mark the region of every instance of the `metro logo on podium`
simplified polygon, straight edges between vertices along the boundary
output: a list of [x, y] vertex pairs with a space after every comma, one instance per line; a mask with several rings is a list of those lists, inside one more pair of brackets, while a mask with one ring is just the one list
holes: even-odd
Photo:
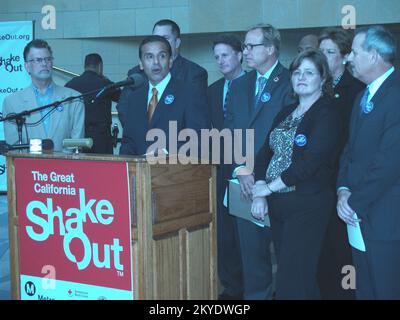
[[130, 206], [127, 163], [121, 162], [89, 161], [55, 160], [51, 159], [15, 159], [16, 188], [19, 229], [20, 277], [21, 299], [133, 299], [133, 289]]

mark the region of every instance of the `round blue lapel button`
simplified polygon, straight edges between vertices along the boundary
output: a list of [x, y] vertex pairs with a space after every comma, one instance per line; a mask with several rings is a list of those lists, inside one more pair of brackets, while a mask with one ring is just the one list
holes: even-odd
[[295, 138], [295, 143], [298, 147], [302, 147], [306, 145], [307, 143], [307, 137], [303, 134], [298, 134]]
[[63, 105], [62, 104], [58, 106], [56, 107], [58, 108], [56, 108], [58, 112], [62, 112], [64, 109]]
[[374, 105], [373, 102], [369, 101], [371, 102], [366, 103], [363, 107], [363, 111], [365, 114], [369, 114], [374, 109]]
[[164, 100], [164, 103], [168, 105], [173, 103], [174, 99], [175, 99], [174, 95], [170, 94], [166, 96]]
[[271, 94], [267, 92], [266, 92], [264, 93], [263, 93], [261, 97], [261, 101], [264, 103], [269, 101], [271, 98]]

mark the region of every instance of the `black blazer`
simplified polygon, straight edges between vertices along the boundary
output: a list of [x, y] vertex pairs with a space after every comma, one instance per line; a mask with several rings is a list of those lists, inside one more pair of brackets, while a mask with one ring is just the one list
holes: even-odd
[[272, 124], [273, 120], [280, 110], [286, 105], [292, 103], [293, 100], [290, 93], [291, 88], [288, 70], [278, 63], [268, 80], [264, 89], [263, 93], [270, 93], [270, 99], [265, 102], [261, 102], [257, 109], [254, 111], [254, 105], [256, 78], [257, 76], [256, 71], [252, 71], [232, 82], [227, 102], [227, 115], [225, 121], [224, 126], [232, 130], [237, 129], [242, 129], [242, 154], [248, 154], [247, 150], [245, 129], [254, 129], [254, 153], [250, 154], [253, 160], [263, 144]]
[[[111, 101], [118, 102], [120, 95], [120, 89], [108, 91], [104, 98], [92, 103], [91, 102], [95, 95], [94, 94], [84, 98], [85, 106], [85, 126], [94, 126], [106, 124], [109, 132], [110, 131], [111, 121]], [[113, 83], [112, 81], [92, 71], [85, 71], [83, 74], [70, 80], [64, 85], [81, 93], [86, 93], [95, 90], [99, 90]]]
[[207, 91], [208, 105], [210, 117], [211, 119], [212, 127], [221, 130], [223, 127], [224, 122], [223, 109], [223, 91], [225, 82], [225, 78], [223, 77], [209, 86]]
[[[337, 109], [333, 107], [333, 99], [321, 96], [311, 107], [305, 114], [296, 131], [296, 136], [300, 134], [306, 135], [307, 143], [303, 146], [293, 145], [292, 162], [288, 169], [281, 174], [282, 181], [288, 186], [296, 186], [296, 192], [307, 194], [312, 194], [332, 187], [334, 165], [339, 147], [339, 143], [341, 128], [339, 113]], [[285, 107], [276, 117], [263, 147], [258, 154], [255, 163], [255, 180], [265, 180], [266, 171], [273, 154], [269, 144], [270, 134], [288, 115], [292, 113], [297, 106], [297, 103]]]
[[337, 85], [334, 89], [334, 106], [339, 110], [343, 131], [341, 139], [342, 150], [347, 142], [350, 122], [350, 118], [355, 99], [359, 93], [365, 89], [365, 85], [357, 79], [353, 77], [347, 69], [346, 69], [341, 79]]
[[360, 224], [364, 237], [368, 239], [381, 240], [400, 240], [400, 169], [399, 165], [400, 151], [400, 73], [396, 70], [386, 79], [372, 98], [373, 110], [367, 114], [361, 112], [359, 106], [362, 94], [360, 93], [355, 102], [351, 118], [349, 138], [341, 159], [337, 187], [345, 186], [349, 188], [352, 193], [349, 199], [349, 205], [362, 220]]
[[[118, 102], [121, 93], [120, 89], [115, 89], [105, 93], [103, 98], [92, 103], [95, 96], [95, 94], [84, 97], [85, 111], [85, 137], [92, 137], [94, 141], [92, 149], [85, 152], [101, 153], [112, 153], [111, 129], [112, 117], [111, 113], [112, 101]], [[86, 93], [95, 90], [99, 90], [113, 83], [108, 79], [92, 71], [86, 71], [81, 75], [74, 78], [65, 84], [65, 87], [69, 87], [82, 93]]]
[[[149, 124], [147, 119], [148, 94], [149, 86], [148, 82], [143, 86], [120, 97], [120, 102], [130, 106], [123, 115], [121, 121], [123, 128], [123, 134], [120, 154], [137, 155], [141, 155], [147, 152], [147, 148], [155, 142], [146, 142], [146, 135], [149, 130], [155, 128], [161, 129], [165, 133], [167, 140], [167, 150], [171, 153], [176, 153], [169, 148], [168, 137], [169, 139], [169, 121], [177, 121], [177, 131], [187, 128], [196, 130], [200, 138], [200, 129], [210, 129], [210, 122], [205, 104], [206, 100], [199, 100], [194, 98], [191, 94], [191, 85], [176, 79], [172, 77], [158, 103], [150, 123]], [[169, 104], [165, 102], [167, 96], [173, 96], [173, 102]], [[179, 142], [177, 151], [179, 151], [179, 147], [185, 142]]]

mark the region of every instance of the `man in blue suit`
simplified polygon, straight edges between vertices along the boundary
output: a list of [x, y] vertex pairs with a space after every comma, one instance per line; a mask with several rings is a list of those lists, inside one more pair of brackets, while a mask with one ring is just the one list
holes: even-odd
[[120, 120], [123, 128], [123, 134], [120, 154], [139, 155], [147, 153], [153, 142], [145, 140], [149, 129], [161, 129], [167, 138], [166, 149], [169, 150], [170, 144], [177, 141], [168, 141], [169, 135], [170, 122], [175, 121], [177, 126], [177, 132], [183, 129], [195, 129], [200, 137], [200, 129], [208, 129], [210, 126], [206, 109], [206, 97], [194, 94], [192, 89], [192, 85], [172, 77], [170, 71], [172, 64], [171, 48], [169, 43], [164, 37], [152, 35], [144, 39], [139, 47], [140, 67], [148, 77], [148, 82], [143, 86], [122, 96], [119, 103], [128, 106]]
[[338, 197], [337, 208], [339, 217], [350, 226], [359, 224], [365, 245], [365, 251], [353, 248], [352, 251], [356, 274], [356, 295], [358, 299], [400, 299], [400, 170], [399, 166], [400, 154], [400, 74], [393, 66], [396, 55], [396, 44], [393, 35], [381, 25], [358, 30], [352, 44], [352, 50], [348, 58], [353, 70], [354, 76], [366, 84], [367, 88], [357, 98], [352, 112], [348, 142], [342, 155], [338, 180]]
[[[267, 24], [261, 24], [250, 29], [246, 34], [243, 46], [243, 54], [248, 66], [254, 70], [232, 82], [227, 104], [226, 126], [232, 130], [238, 129], [243, 131], [242, 154], [249, 156], [249, 152], [253, 151], [252, 156], [253, 160], [265, 141], [273, 120], [282, 107], [291, 103], [289, 73], [278, 61], [280, 45], [280, 32], [272, 26]], [[242, 258], [244, 282], [244, 299], [269, 299], [272, 295], [272, 270], [270, 250], [270, 230], [256, 225], [250, 221], [238, 218], [237, 221]], [[251, 199], [251, 189], [254, 183], [254, 177], [251, 171], [241, 170], [238, 163], [232, 167], [233, 176], [238, 176], [242, 193], [244, 197]], [[246, 144], [246, 129], [254, 129], [254, 150]]]
[[[224, 289], [218, 299], [225, 300], [233, 300], [242, 299], [243, 295], [243, 286], [241, 262], [240, 250], [236, 223], [236, 219], [227, 212], [227, 208], [223, 204], [223, 200], [225, 191], [230, 174], [230, 165], [223, 165], [224, 148], [220, 148], [220, 164], [217, 168], [217, 234], [218, 256], [218, 271], [219, 279]], [[213, 53], [220, 72], [224, 76], [208, 87], [208, 105], [212, 123], [212, 127], [222, 131], [225, 128], [224, 123], [226, 112], [227, 99], [229, 95], [229, 90], [232, 83], [245, 74], [241, 64], [243, 55], [242, 56], [241, 42], [235, 35], [225, 34], [218, 37], [213, 44]]]

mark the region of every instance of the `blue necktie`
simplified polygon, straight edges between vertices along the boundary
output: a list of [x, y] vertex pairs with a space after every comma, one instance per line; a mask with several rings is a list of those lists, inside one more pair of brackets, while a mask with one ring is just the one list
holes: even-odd
[[223, 108], [223, 113], [224, 119], [226, 118], [227, 106], [227, 99], [229, 94], [230, 86], [232, 81], [228, 80], [227, 83], [227, 91], [224, 99]]
[[369, 88], [367, 87], [361, 99], [360, 104], [360, 112], [363, 113], [365, 112], [369, 96], [370, 92], [369, 93]]
[[265, 77], [259, 77], [257, 81], [258, 87], [257, 95], [255, 97], [254, 109], [256, 109], [258, 105], [258, 103], [260, 99], [264, 88], [267, 80]]

